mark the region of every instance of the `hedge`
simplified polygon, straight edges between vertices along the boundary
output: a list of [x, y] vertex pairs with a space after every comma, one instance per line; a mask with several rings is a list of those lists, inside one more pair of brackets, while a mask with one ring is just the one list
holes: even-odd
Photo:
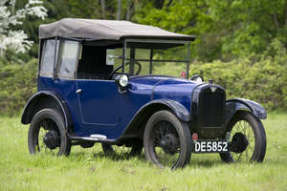
[[[269, 110], [287, 110], [287, 55], [285, 52], [274, 56], [264, 56], [259, 59], [253, 59], [252, 57], [243, 59], [237, 59], [229, 62], [215, 61], [208, 63], [197, 62], [195, 61], [191, 64], [190, 71], [191, 74], [202, 73], [206, 81], [209, 79], [213, 79], [215, 83], [223, 86], [226, 90], [228, 98], [237, 97], [241, 97], [251, 99], [260, 103]], [[11, 64], [5, 65], [0, 63], [0, 114], [11, 115], [19, 114], [22, 110], [26, 102], [31, 95], [36, 92], [37, 68], [37, 60], [34, 59], [25, 64]], [[160, 65], [157, 69], [169, 71], [174, 75], [180, 74], [180, 71], [185, 70], [180, 66], [170, 67], [170, 65]]]
[[228, 62], [215, 61], [211, 63], [196, 63], [191, 65], [191, 73], [203, 73], [205, 80], [212, 79], [216, 83], [223, 86], [226, 90], [228, 98], [237, 97], [241, 97], [250, 99], [260, 103], [266, 108], [270, 110], [287, 110], [287, 57], [268, 58], [264, 58], [264, 60], [253, 61], [252, 59], [241, 59]]
[[19, 113], [23, 108], [26, 102], [33, 93], [36, 92], [37, 67], [37, 59], [33, 59], [30, 61], [22, 65], [18, 64], [12, 64], [4, 65], [4, 63], [0, 63], [0, 115], [14, 115]]

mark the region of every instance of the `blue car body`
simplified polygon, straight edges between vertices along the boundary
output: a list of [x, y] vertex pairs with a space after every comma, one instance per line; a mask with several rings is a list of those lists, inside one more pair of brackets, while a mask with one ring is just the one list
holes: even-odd
[[[163, 103], [164, 101], [167, 105], [169, 101], [175, 102], [181, 106], [181, 111], [177, 112], [186, 113], [186, 116], [180, 116], [183, 120], [190, 120], [187, 116], [190, 116], [191, 110], [191, 95], [194, 89], [198, 84], [189, 80], [168, 77], [156, 76], [139, 76], [139, 77], [130, 77], [127, 93], [120, 93], [115, 82], [111, 80], [65, 80], [42, 77], [39, 77], [38, 82], [38, 92], [45, 92], [50, 91], [62, 100], [66, 105], [71, 115], [73, 126], [73, 132], [75, 136], [80, 136], [87, 137], [93, 134], [101, 134], [106, 135], [108, 139], [118, 139], [125, 131], [129, 124], [135, 117], [138, 111], [139, 111], [145, 106], [158, 100]], [[77, 95], [76, 91], [77, 89], [81, 89], [82, 93]]]
[[[33, 102], [45, 94], [54, 97], [53, 99], [59, 100], [68, 122], [66, 126], [73, 127], [70, 131], [70, 136], [75, 139], [87, 138], [94, 134], [99, 134], [107, 137], [106, 141], [115, 142], [125, 135], [129, 128], [136, 128], [131, 125], [144, 109], [152, 105], [163, 105], [174, 112], [179, 119], [191, 123], [197, 119], [193, 114], [192, 105], [193, 100], [192, 98], [199, 87], [211, 85], [207, 83], [198, 83], [184, 79], [160, 76], [135, 76], [130, 78], [127, 93], [120, 92], [114, 80], [70, 80], [56, 79], [44, 77], [39, 77], [38, 82], [38, 91], [28, 102], [24, 110], [22, 121], [25, 124], [29, 123], [29, 112], [34, 105]], [[234, 99], [226, 101], [226, 110], [229, 110], [225, 116], [225, 123], [227, 123], [238, 110], [248, 110], [261, 119], [266, 118], [266, 113], [263, 107], [249, 100]], [[75, 93], [79, 89], [83, 91], [79, 94]], [[222, 133], [224, 132], [224, 127]]]

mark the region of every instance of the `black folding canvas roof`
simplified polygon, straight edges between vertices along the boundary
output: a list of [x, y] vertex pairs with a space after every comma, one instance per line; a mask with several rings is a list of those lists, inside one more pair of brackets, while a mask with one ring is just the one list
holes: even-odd
[[193, 36], [175, 33], [167, 31], [157, 27], [139, 24], [134, 23], [129, 21], [105, 20], [85, 19], [69, 18], [65, 18], [53, 23], [40, 25], [39, 32], [39, 38], [42, 39], [57, 37], [70, 38], [74, 38], [90, 40], [119, 40], [131, 38], [155, 39], [178, 40], [192, 40], [195, 38]]

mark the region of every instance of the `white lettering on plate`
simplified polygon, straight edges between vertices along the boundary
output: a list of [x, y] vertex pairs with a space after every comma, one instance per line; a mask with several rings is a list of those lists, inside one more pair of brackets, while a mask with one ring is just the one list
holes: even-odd
[[201, 142], [201, 151], [204, 152], [206, 151], [206, 142]]
[[227, 152], [229, 150], [227, 149], [228, 145], [227, 142], [224, 142], [223, 146], [224, 144], [223, 149], [222, 151]]
[[200, 143], [199, 142], [195, 142], [195, 151], [198, 152], [200, 151]]

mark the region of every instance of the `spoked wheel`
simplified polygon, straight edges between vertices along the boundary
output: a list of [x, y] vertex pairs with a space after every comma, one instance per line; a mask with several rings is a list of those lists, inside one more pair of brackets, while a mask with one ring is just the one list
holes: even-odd
[[156, 113], [152, 115], [147, 124], [145, 129], [144, 136], [144, 143], [145, 155], [147, 159], [161, 168], [165, 167], [169, 167], [172, 169], [183, 167], [189, 162], [191, 153], [191, 137], [189, 129], [186, 123], [179, 121], [177, 117], [169, 111], [163, 110]]
[[140, 155], [142, 151], [143, 147], [142, 141], [138, 140], [136, 141], [135, 141], [131, 144], [127, 146], [119, 146], [113, 145], [106, 143], [102, 143], [102, 148], [106, 156], [107, 155], [120, 155], [135, 156]]
[[44, 109], [35, 114], [32, 120], [29, 130], [28, 135], [28, 139], [29, 153], [34, 154], [39, 152], [48, 153], [54, 155], [69, 155], [71, 147], [70, 142], [66, 134], [64, 123], [64, 121], [60, 113], [53, 109]]
[[230, 130], [230, 139], [231, 137], [229, 148], [231, 152], [225, 153], [220, 153], [220, 156], [223, 162], [251, 162], [253, 161], [258, 162], [262, 162], [264, 159], [266, 151], [266, 136], [264, 128], [260, 120], [253, 115], [249, 112], [244, 112], [239, 113], [232, 119], [227, 128]]

